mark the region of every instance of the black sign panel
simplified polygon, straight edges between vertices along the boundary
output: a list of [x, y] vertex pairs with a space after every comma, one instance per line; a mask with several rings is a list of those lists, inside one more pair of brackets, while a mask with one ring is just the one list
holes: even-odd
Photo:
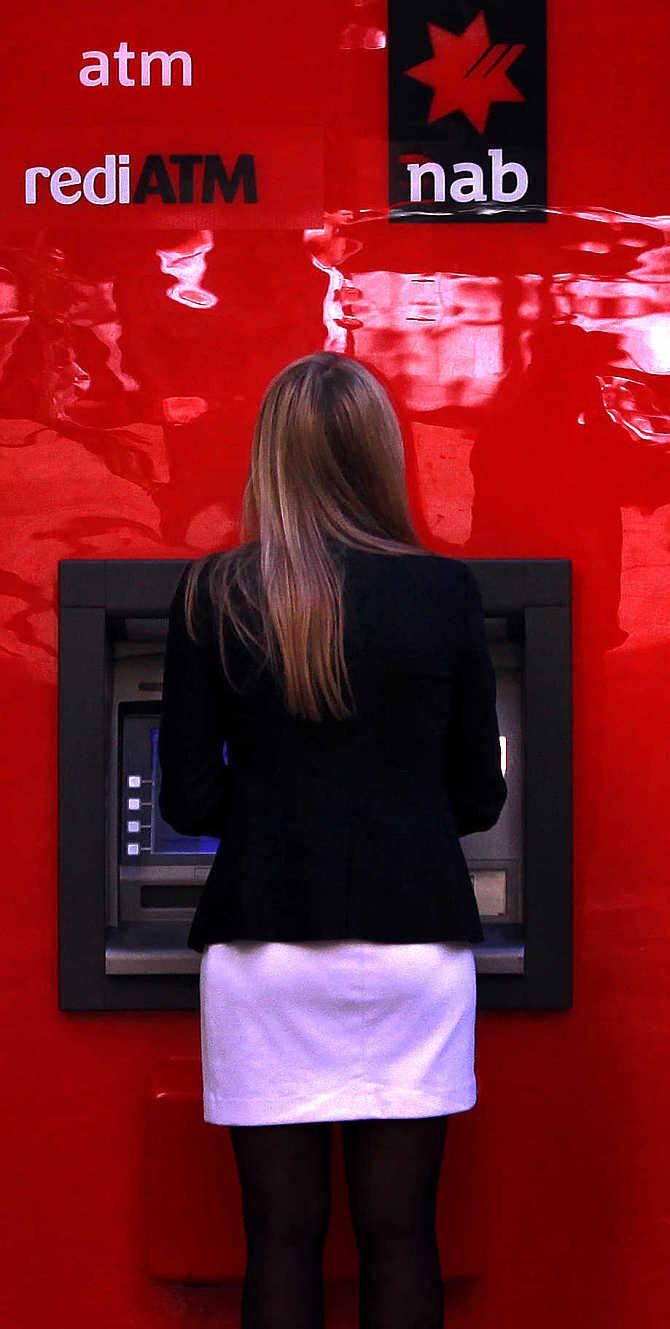
[[547, 189], [546, 130], [546, 0], [388, 0], [389, 136], [389, 221], [465, 222], [546, 221]]

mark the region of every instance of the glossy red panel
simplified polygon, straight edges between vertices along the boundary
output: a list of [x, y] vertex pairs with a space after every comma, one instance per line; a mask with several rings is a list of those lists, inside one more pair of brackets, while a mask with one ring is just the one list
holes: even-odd
[[[2, 1281], [7, 1323], [25, 1329], [44, 1321], [104, 1329], [221, 1323], [217, 1288], [178, 1287], [151, 1277], [144, 1264], [146, 1153], [143, 1112], [150, 1077], [165, 1057], [198, 1057], [196, 1014], [64, 1014], [57, 1007], [57, 566], [59, 558], [186, 558], [236, 541], [253, 423], [267, 381], [289, 360], [322, 347], [361, 357], [384, 374], [403, 422], [412, 508], [424, 541], [457, 557], [562, 557], [574, 564], [575, 1003], [564, 1014], [482, 1013], [479, 1019], [477, 1129], [453, 1137], [472, 1150], [489, 1238], [480, 1279], [447, 1290], [447, 1307], [464, 1324], [589, 1329], [657, 1324], [668, 1299], [667, 1151], [669, 973], [667, 716], [670, 699], [670, 229], [667, 183], [667, 5], [548, 0], [548, 215], [500, 224], [388, 224], [386, 6], [377, 0], [204, 5], [50, 5], [41, 2], [3, 16], [0, 212], [0, 643], [2, 648], [3, 978], [5, 1267]], [[25, 167], [88, 171], [106, 154], [254, 157], [259, 200], [208, 213], [202, 199], [204, 161], [195, 163], [193, 201], [149, 202], [140, 220], [86, 202], [18, 206]], [[190, 51], [193, 83], [85, 87], [79, 77], [83, 50], [114, 51], [123, 39], [135, 50]], [[460, 1202], [439, 1209], [440, 1231], [461, 1222]], [[175, 1146], [197, 1150], [193, 1120]], [[173, 188], [181, 167], [167, 162]]]

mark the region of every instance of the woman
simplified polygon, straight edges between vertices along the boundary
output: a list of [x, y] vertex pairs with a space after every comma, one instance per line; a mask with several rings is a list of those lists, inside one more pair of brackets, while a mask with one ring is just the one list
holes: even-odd
[[475, 963], [472, 944], [484, 936], [459, 836], [494, 825], [508, 794], [501, 771], [495, 683], [478, 584], [465, 563], [422, 548], [411, 522], [399, 423], [383, 386], [359, 361], [321, 351], [291, 363], [269, 384], [258, 414], [242, 513], [243, 543], [192, 562], [181, 577], [170, 609], [159, 742], [161, 814], [179, 833], [219, 837], [217, 853], [189, 932], [189, 946], [203, 953], [200, 974], [201, 1040], [205, 1120], [229, 1126], [241, 1185], [247, 1252], [241, 1329], [314, 1329], [323, 1325], [322, 1249], [329, 1221], [331, 1122], [340, 1120], [351, 1214], [360, 1257], [360, 1324], [365, 1329], [435, 1329], [442, 1324], [442, 1281], [435, 1229], [436, 1196], [448, 1116], [474, 1106]]

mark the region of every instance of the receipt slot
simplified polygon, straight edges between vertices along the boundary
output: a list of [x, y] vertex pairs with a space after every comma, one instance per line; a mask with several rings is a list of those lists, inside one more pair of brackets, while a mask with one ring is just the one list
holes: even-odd
[[[60, 560], [59, 569], [59, 1003], [61, 1009], [197, 1009], [200, 955], [185, 945], [191, 919], [218, 845], [216, 838], [178, 835], [160, 816], [158, 742], [163, 659], [169, 606], [185, 560]], [[480, 583], [496, 680], [502, 764], [509, 796], [494, 828], [461, 838], [483, 923], [484, 941], [475, 946], [480, 1008], [568, 1008], [572, 998], [571, 563], [560, 559], [467, 560]]]

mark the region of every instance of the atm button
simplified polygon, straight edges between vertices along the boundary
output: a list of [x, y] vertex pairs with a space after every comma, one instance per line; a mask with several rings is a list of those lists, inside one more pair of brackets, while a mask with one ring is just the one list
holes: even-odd
[[138, 855], [140, 846], [138, 842], [128, 842], [126, 848], [127, 853], [130, 855]]

